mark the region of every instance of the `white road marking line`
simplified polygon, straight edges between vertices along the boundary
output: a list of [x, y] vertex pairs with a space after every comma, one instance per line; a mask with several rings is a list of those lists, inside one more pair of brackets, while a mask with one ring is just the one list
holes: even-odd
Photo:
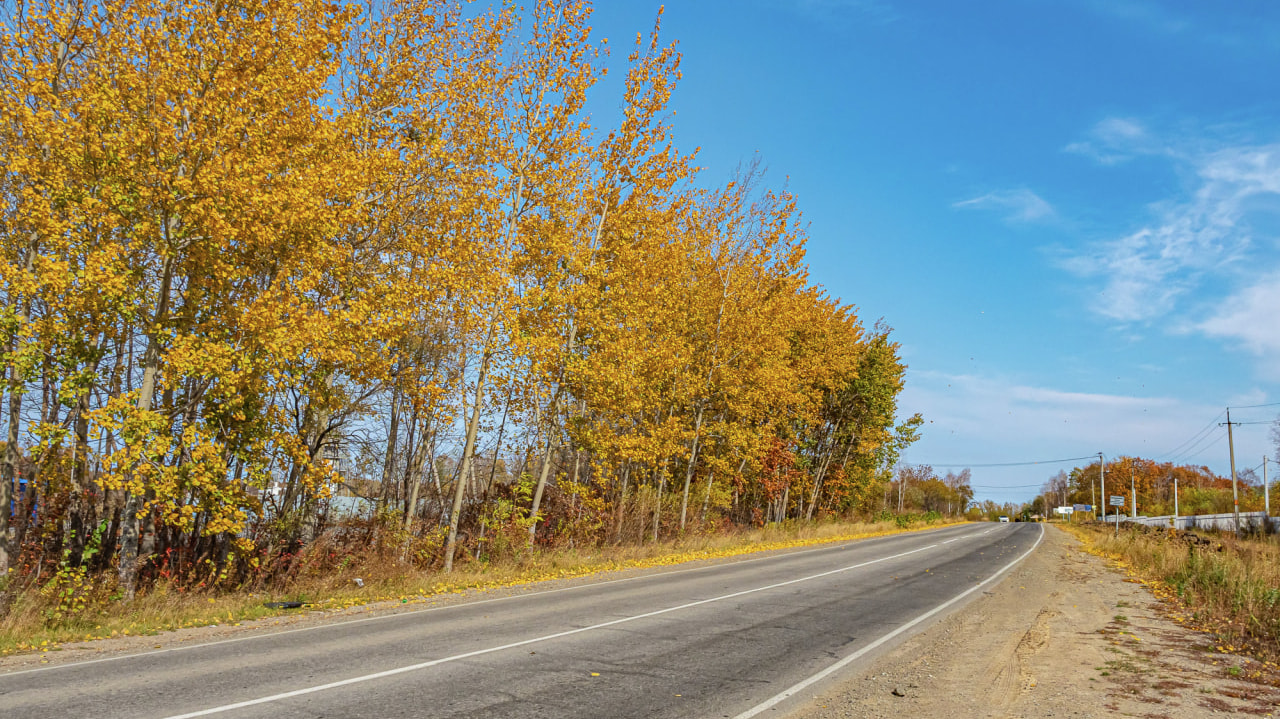
[[166, 719], [190, 719], [272, 702], [410, 672], [447, 663], [591, 631], [686, 609], [817, 579], [936, 548], [939, 544], [932, 544], [913, 550], [795, 579], [687, 603], [654, 611], [493, 647], [486, 648], [398, 668], [268, 696], [234, 703], [169, 717]]
[[118, 661], [267, 638], [401, 617], [571, 591], [705, 570], [841, 548], [870, 540], [908, 536], [918, 536], [927, 532], [943, 531], [953, 527], [942, 527], [937, 529], [907, 534], [895, 534], [840, 541], [817, 547], [790, 552], [783, 550], [764, 550], [778, 553], [697, 567], [656, 572], [639, 576], [592, 582], [579, 585], [492, 598], [385, 614], [286, 630], [262, 633], [214, 641], [66, 663], [0, 673], [0, 680], [14, 676], [71, 668], [101, 663]]
[[734, 719], [750, 719], [775, 706], [843, 668], [899, 635], [944, 610], [969, 595], [997, 579], [1028, 556], [1037, 548], [1044, 536], [1043, 524], [1039, 536], [1031, 548], [987, 579], [923, 614], [922, 614], [815, 674], [765, 701], [735, 716]]

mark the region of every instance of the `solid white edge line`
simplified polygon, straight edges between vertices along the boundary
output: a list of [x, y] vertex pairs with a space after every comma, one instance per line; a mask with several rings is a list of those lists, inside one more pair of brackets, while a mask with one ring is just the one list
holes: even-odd
[[[638, 576], [593, 582], [567, 587], [522, 593], [505, 596], [384, 614], [273, 632], [267, 632], [220, 640], [65, 663], [6, 672], [0, 671], [0, 680], [13, 676], [73, 668], [95, 664], [118, 661], [267, 638], [401, 617], [571, 591], [705, 570], [841, 548], [867, 541], [932, 533], [967, 525], [950, 525], [934, 529], [839, 541], [824, 545], [795, 551], [777, 550], [761, 550], [773, 554], [689, 568], [655, 572]], [[984, 532], [963, 537], [980, 536]], [[618, 571], [605, 569], [600, 572]]]
[[909, 551], [803, 577], [687, 603], [654, 611], [510, 643], [499, 646], [486, 648], [385, 671], [350, 678], [329, 683], [168, 717], [165, 719], [190, 719], [272, 702], [410, 672], [442, 664], [596, 630], [699, 606], [813, 580], [917, 553], [941, 546], [935, 543]]
[[750, 719], [788, 699], [816, 683], [838, 671], [906, 631], [930, 618], [1002, 576], [1034, 551], [1043, 539], [1044, 529], [1041, 524], [1039, 537], [1029, 550], [1003, 567], [990, 577], [940, 605], [913, 619], [817, 673], [763, 702], [737, 715], [732, 719]]

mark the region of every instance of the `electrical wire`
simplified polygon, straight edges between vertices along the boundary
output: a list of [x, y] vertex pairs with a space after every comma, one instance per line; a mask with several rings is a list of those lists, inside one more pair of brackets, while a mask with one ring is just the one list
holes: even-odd
[[1202, 444], [1215, 436], [1212, 432], [1204, 435], [1193, 444], [1189, 446], [1181, 452], [1175, 455], [1166, 458], [1171, 463], [1177, 463], [1198, 455], [1210, 446], [1220, 441], [1227, 434], [1221, 427], [1217, 427], [1217, 438], [1207, 445]]
[[1158, 456], [1163, 457], [1171, 457], [1188, 445], [1199, 441], [1206, 432], [1210, 432], [1217, 424], [1218, 420], [1228, 411], [1224, 409], [1217, 414], [1206, 426], [1197, 432], [1189, 439], [1183, 442], [1172, 449]]
[[966, 464], [962, 463], [940, 464], [923, 462], [903, 463], [912, 466], [922, 466], [926, 465], [936, 468], [980, 468], [1026, 466], [1061, 463], [1092, 459], [1098, 455], [1094, 454], [1089, 456], [1058, 459], [1019, 462], [999, 463]]
[[1220, 443], [1223, 439], [1227, 438], [1225, 433], [1219, 435], [1215, 441], [1205, 446], [1193, 454], [1182, 458], [1181, 462], [1185, 462], [1201, 454]]
[[1228, 408], [1231, 409], [1245, 409], [1258, 408], [1273, 407], [1280, 406], [1280, 402], [1275, 402], [1273, 403], [1269, 403], [1253, 405], [1239, 406]]

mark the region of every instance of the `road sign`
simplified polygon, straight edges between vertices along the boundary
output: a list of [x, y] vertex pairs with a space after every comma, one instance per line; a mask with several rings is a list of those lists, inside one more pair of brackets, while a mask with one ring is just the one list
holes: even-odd
[[1110, 506], [1124, 506], [1125, 502], [1125, 497], [1123, 496], [1112, 495], [1110, 498]]
[[1089, 512], [1093, 511], [1092, 505], [1088, 504], [1074, 504], [1073, 509], [1077, 512]]
[[1075, 510], [1073, 506], [1061, 506], [1054, 509], [1056, 514], [1064, 515], [1068, 515], [1072, 514]]

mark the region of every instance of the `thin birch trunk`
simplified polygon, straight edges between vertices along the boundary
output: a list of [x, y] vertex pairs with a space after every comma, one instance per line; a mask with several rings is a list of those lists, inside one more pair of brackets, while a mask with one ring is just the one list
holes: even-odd
[[659, 474], [659, 480], [655, 505], [652, 538], [654, 544], [658, 541], [660, 525], [660, 519], [663, 496], [665, 492], [666, 472], [668, 463], [668, 459], [664, 458]]
[[690, 456], [686, 470], [682, 495], [680, 525], [680, 529], [683, 533], [686, 526], [687, 511], [691, 482], [695, 472], [699, 446], [700, 432], [704, 409], [700, 405], [695, 420], [695, 432], [692, 441]]
[[837, 422], [833, 431], [831, 440], [822, 463], [815, 477], [813, 491], [806, 514], [806, 520], [812, 520], [813, 515], [818, 502], [823, 480], [824, 479], [835, 449], [835, 435], [839, 432], [840, 422]]
[[626, 461], [623, 466], [622, 479], [622, 485], [617, 504], [617, 514], [615, 538], [615, 543], [619, 545], [622, 541], [622, 536], [625, 512], [626, 494], [628, 489], [630, 469], [630, 462]]
[[473, 460], [483, 400], [484, 387], [491, 358], [491, 344], [496, 333], [496, 318], [491, 319], [483, 347], [470, 416], [467, 423], [461, 466], [455, 486], [445, 550], [444, 572], [451, 572], [457, 544], [457, 535], [466, 487], [466, 477], [470, 471]]
[[427, 457], [425, 447], [430, 441], [430, 436], [429, 435], [419, 444], [411, 478], [412, 490], [411, 488], [409, 503], [404, 514], [402, 528], [405, 533], [409, 532], [412, 520], [416, 513], [417, 504], [421, 485], [423, 481], [423, 467]]
[[552, 448], [554, 443], [553, 438], [549, 433], [542, 456], [539, 477], [532, 500], [530, 518], [531, 522], [529, 528], [529, 544], [532, 545], [535, 539], [537, 524], [540, 518], [538, 513], [546, 484], [550, 473]]
[[[136, 408], [141, 412], [151, 412], [156, 386], [160, 356], [159, 325], [168, 314], [174, 259], [167, 255], [163, 262], [157, 306], [152, 321], [152, 326], [143, 360], [143, 376]], [[120, 585], [127, 600], [132, 600], [136, 591], [136, 580], [139, 556], [139, 515], [143, 508], [144, 493], [130, 491], [125, 502], [122, 519], [120, 559], [118, 573]]]
[[395, 453], [398, 440], [399, 426], [399, 391], [397, 383], [392, 389], [390, 426], [382, 476], [382, 483], [379, 509], [386, 507], [391, 501], [391, 483], [394, 470]]
[[[0, 577], [6, 573], [17, 548], [9, 546], [10, 516], [9, 508], [14, 501], [15, 484], [18, 478], [18, 467], [20, 460], [18, 444], [22, 401], [25, 393], [25, 382], [15, 360], [9, 368], [8, 393], [9, 403], [9, 422], [2, 470], [0, 470]], [[10, 345], [15, 357], [20, 354], [25, 344], [19, 337], [29, 319], [29, 302], [17, 302], [17, 328]], [[30, 271], [33, 263], [35, 248], [34, 243], [26, 252], [25, 271]]]

